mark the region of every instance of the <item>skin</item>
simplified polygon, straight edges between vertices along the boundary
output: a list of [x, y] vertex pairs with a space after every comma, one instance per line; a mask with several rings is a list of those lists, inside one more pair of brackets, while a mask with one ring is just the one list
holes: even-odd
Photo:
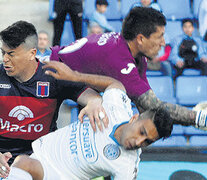
[[[2, 43], [1, 52], [2, 50], [3, 60], [3, 65], [7, 75], [14, 78], [21, 83], [25, 82], [32, 78], [32, 77], [35, 73], [38, 66], [38, 62], [37, 62], [35, 57], [36, 53], [36, 48], [30, 49], [25, 48], [25, 45], [23, 44], [14, 49], [9, 48], [5, 43]], [[101, 121], [98, 115], [101, 111], [104, 113], [105, 117], [103, 120], [104, 126], [107, 127], [108, 125], [108, 119], [106, 114], [102, 106], [102, 99], [98, 93], [93, 90], [89, 88], [80, 95], [77, 101], [77, 102], [85, 107], [83, 108], [81, 116], [88, 115], [89, 119], [90, 117], [91, 122], [93, 122], [97, 121], [98, 128], [102, 131], [102, 126]], [[4, 177], [4, 178], [8, 176], [10, 169], [10, 168], [7, 162], [13, 156], [9, 153], [3, 153], [5, 154], [0, 153], [0, 167], [5, 166], [6, 167], [6, 171], [5, 172], [0, 168], [0, 177]], [[93, 123], [92, 126], [95, 132], [96, 128], [95, 123]]]
[[48, 35], [45, 33], [39, 33], [38, 36], [38, 48], [42, 54], [43, 53], [44, 53], [46, 48], [48, 47], [49, 43]]
[[141, 0], [141, 4], [145, 7], [147, 7], [151, 4], [151, 0]]
[[165, 42], [164, 37], [165, 27], [163, 26], [157, 26], [157, 31], [153, 33], [149, 36], [149, 38], [146, 37], [142, 34], [138, 34], [136, 38], [133, 40], [128, 42], [128, 44], [132, 53], [132, 56], [134, 57], [138, 56], [136, 55], [141, 52], [152, 59], [155, 57], [156, 57], [162, 46], [164, 47], [165, 46]]
[[14, 49], [11, 49], [3, 43], [1, 49], [3, 57], [3, 62], [4, 68], [8, 76], [13, 77], [18, 81], [22, 83], [28, 81], [34, 74], [37, 68], [38, 64], [36, 60], [35, 61], [36, 50], [35, 48], [27, 50], [24, 46], [24, 44], [21, 45]]
[[[118, 128], [115, 133], [115, 137], [120, 144], [126, 149], [130, 150], [135, 149], [142, 147], [148, 146], [150, 144], [156, 141], [159, 137], [157, 130], [152, 120], [150, 119], [142, 119], [141, 121], [137, 113], [136, 115], [133, 116], [129, 122], [129, 123], [123, 125]], [[142, 116], [141, 114], [140, 117]]]
[[[140, 96], [136, 98], [133, 100], [136, 105], [137, 106], [139, 111], [141, 112], [145, 111], [149, 109], [156, 109], [160, 107], [166, 108], [169, 112], [174, 121], [174, 123], [178, 124], [187, 125], [195, 125], [196, 112], [181, 106], [168, 103], [160, 101], [151, 89]], [[164, 37], [165, 27], [163, 26], [157, 26], [156, 32], [152, 33], [149, 38], [146, 37], [142, 34], [138, 34], [136, 38], [133, 40], [128, 42], [133, 57], [136, 57], [139, 53], [143, 53], [146, 56], [152, 59], [157, 56], [158, 53], [161, 48], [161, 46], [165, 46], [165, 42]]]
[[[125, 148], [129, 150], [147, 146], [158, 139], [159, 139], [159, 136], [156, 128], [152, 120], [150, 119], [140, 119], [142, 115], [138, 116], [138, 114], [137, 114], [133, 116], [129, 122], [129, 123], [123, 125], [117, 128], [114, 135], [118, 142]], [[30, 173], [32, 176], [34, 180], [42, 180], [44, 175], [43, 167], [39, 161], [31, 158], [29, 156], [21, 155], [16, 158], [14, 163], [13, 164], [14, 167], [17, 167], [22, 169]]]
[[102, 14], [106, 12], [107, 8], [107, 5], [102, 4], [102, 5], [97, 4], [96, 6], [96, 10], [100, 13]]

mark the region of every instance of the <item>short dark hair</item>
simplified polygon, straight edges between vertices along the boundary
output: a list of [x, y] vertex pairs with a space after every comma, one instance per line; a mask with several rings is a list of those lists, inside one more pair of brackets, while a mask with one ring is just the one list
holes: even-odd
[[34, 46], [33, 48], [36, 48], [37, 46], [37, 33], [35, 28], [34, 25], [25, 21], [18, 21], [14, 23], [13, 24], [2, 31], [0, 33], [0, 37], [1, 39], [9, 48], [14, 49], [18, 47], [20, 45], [26, 42], [26, 41], [29, 37], [33, 37], [32, 42], [29, 42], [31, 47]]
[[159, 139], [162, 138], [164, 139], [170, 136], [173, 128], [173, 119], [171, 118], [169, 112], [165, 110], [167, 109], [161, 108], [157, 108], [159, 109], [151, 109], [144, 112], [140, 117], [140, 119], [146, 119], [148, 118], [152, 120], [155, 125], [156, 128], [159, 135]]
[[96, 0], [96, 3], [94, 4], [99, 5], [104, 5], [108, 6], [108, 4], [107, 0]]
[[186, 18], [182, 19], [182, 28], [183, 26], [186, 22], [190, 22], [192, 25], [193, 27], [193, 23], [194, 24], [192, 19], [190, 18]]
[[130, 10], [130, 11], [126, 17], [123, 22], [122, 29], [122, 36], [127, 40], [133, 40], [138, 34], [142, 34], [146, 37], [148, 38], [152, 33], [156, 32], [157, 28], [157, 26], [165, 26], [166, 24], [166, 19], [164, 15], [159, 11], [152, 8], [146, 7], [134, 7], [134, 8]]
[[170, 114], [166, 109], [162, 108], [159, 108], [155, 110], [155, 113], [153, 121], [155, 125], [159, 135], [159, 138], [163, 138], [164, 139], [170, 136], [173, 128], [173, 120], [170, 115]]

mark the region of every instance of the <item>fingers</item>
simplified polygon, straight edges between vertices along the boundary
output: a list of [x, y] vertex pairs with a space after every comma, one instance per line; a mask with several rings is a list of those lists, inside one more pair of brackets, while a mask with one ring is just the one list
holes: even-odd
[[80, 112], [78, 116], [78, 120], [79, 119], [82, 124], [83, 122], [83, 118], [86, 113], [85, 110], [85, 108], [83, 108]]
[[46, 69], [45, 74], [48, 75], [52, 76], [57, 79], [58, 77], [58, 75], [56, 73], [49, 70], [47, 70]]
[[56, 69], [57, 67], [57, 63], [61, 63], [60, 62], [52, 61], [48, 62], [43, 63], [45, 64], [42, 68], [44, 69], [49, 68]]
[[6, 178], [9, 174], [10, 170], [10, 168], [7, 162], [8, 162], [8, 160], [12, 157], [11, 153], [8, 152], [3, 154], [1, 152], [0, 155], [0, 177]]
[[105, 128], [107, 128], [109, 123], [108, 117], [107, 116], [104, 110], [101, 111], [104, 115], [103, 119], [102, 117], [101, 119], [103, 123]]

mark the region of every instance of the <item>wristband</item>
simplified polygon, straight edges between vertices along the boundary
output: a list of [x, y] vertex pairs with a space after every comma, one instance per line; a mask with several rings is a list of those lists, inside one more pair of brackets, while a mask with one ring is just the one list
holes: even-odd
[[197, 127], [206, 127], [207, 125], [207, 111], [204, 111], [201, 110], [197, 111], [196, 117], [196, 121], [195, 122]]

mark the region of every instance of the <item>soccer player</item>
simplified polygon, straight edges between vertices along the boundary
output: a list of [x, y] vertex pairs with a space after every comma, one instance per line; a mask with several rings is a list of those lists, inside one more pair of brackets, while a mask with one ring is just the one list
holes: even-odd
[[68, 82], [54, 79], [56, 78], [45, 75], [45, 70], [42, 69], [43, 64], [36, 59], [37, 45], [38, 40], [35, 27], [30, 23], [23, 21], [19, 21], [0, 32], [0, 38], [2, 43], [0, 47], [3, 55], [3, 63], [0, 67], [0, 147], [0, 172], [0, 176], [5, 177], [9, 172], [9, 165], [17, 155], [24, 153], [25, 154], [32, 154], [32, 149], [31, 145], [32, 141], [52, 131], [56, 130], [56, 122], [59, 108], [64, 99], [72, 99], [80, 104], [84, 106], [87, 105], [84, 113], [88, 114], [89, 118], [94, 118], [99, 119], [98, 115], [99, 111], [105, 111], [101, 105], [102, 100], [98, 93], [81, 83]]
[[151, 109], [165, 108], [169, 112], [175, 123], [179, 123], [185, 125], [193, 125], [206, 126], [206, 115], [199, 116], [199, 114], [184, 107], [164, 102], [158, 99], [150, 87], [146, 77], [147, 60], [150, 60], [156, 56], [161, 48], [161, 46], [165, 46], [165, 41], [163, 36], [165, 32], [166, 19], [163, 14], [156, 10], [151, 8], [140, 7], [136, 7], [131, 10], [123, 22], [122, 33], [120, 34], [114, 32], [97, 35], [93, 35], [83, 38], [68, 46], [62, 47], [57, 46], [53, 47], [50, 59], [62, 61], [73, 69], [85, 73], [90, 73], [110, 76], [122, 82], [126, 89], [127, 93], [139, 110], [141, 112]]
[[12, 167], [8, 180], [33, 180], [58, 180], [64, 180], [68, 179], [77, 180], [84, 180], [94, 178], [98, 176], [104, 176], [113, 175], [115, 180], [119, 180], [123, 179], [128, 180], [136, 179], [140, 158], [141, 148], [146, 146], [161, 138], [169, 137], [172, 130], [173, 121], [164, 109], [146, 111], [139, 116], [132, 113], [131, 102], [126, 94], [124, 86], [119, 82], [111, 78], [102, 76], [84, 74], [72, 71], [65, 64], [57, 62], [50, 62], [46, 67], [57, 69], [57, 72], [46, 71], [46, 73], [52, 75], [56, 78], [73, 81], [84, 82], [91, 86], [95, 87], [99, 90], [105, 90], [103, 97], [103, 106], [109, 118], [109, 126], [102, 132], [98, 130], [95, 134], [87, 117], [83, 123], [77, 122], [40, 138], [32, 143], [34, 153], [30, 157], [26, 156], [19, 156], [15, 161]]

